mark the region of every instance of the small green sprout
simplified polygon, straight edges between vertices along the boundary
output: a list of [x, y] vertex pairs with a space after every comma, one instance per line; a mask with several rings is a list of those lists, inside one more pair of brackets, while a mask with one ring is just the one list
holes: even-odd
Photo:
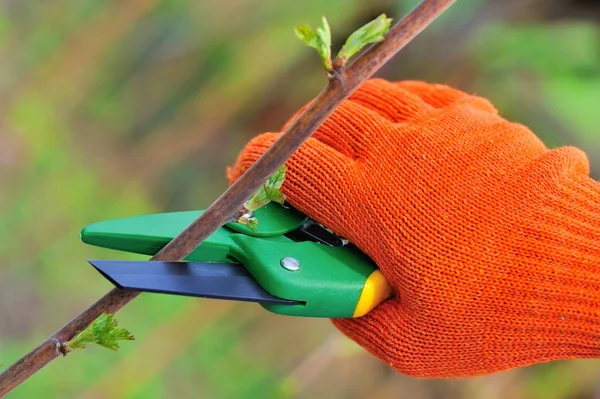
[[281, 189], [281, 187], [285, 179], [285, 175], [287, 169], [285, 165], [282, 165], [249, 200], [246, 205], [247, 211], [252, 212], [263, 207], [272, 201], [279, 203], [283, 205], [285, 198]]
[[247, 213], [243, 215], [237, 220], [238, 223], [246, 226], [251, 230], [254, 232], [258, 232], [258, 218], [254, 217], [253, 213]]
[[389, 30], [391, 25], [392, 19], [387, 17], [386, 14], [382, 14], [372, 21], [366, 24], [351, 34], [346, 41], [342, 49], [336, 58], [340, 59], [343, 65], [353, 56], [361, 50], [366, 44], [376, 43], [384, 40], [384, 36]]
[[253, 231], [257, 231], [258, 221], [254, 215], [254, 211], [263, 207], [272, 202], [276, 202], [283, 205], [285, 201], [285, 197], [281, 189], [281, 187], [285, 179], [285, 174], [287, 169], [285, 165], [282, 165], [265, 183], [246, 203], [242, 215], [236, 219], [236, 222], [245, 225]]
[[118, 327], [118, 322], [112, 314], [102, 314], [91, 324], [84, 330], [79, 333], [69, 341], [63, 344], [64, 354], [72, 350], [80, 348], [84, 348], [89, 344], [96, 344], [115, 351], [119, 349], [118, 341], [123, 340], [134, 340], [133, 335], [126, 329]]
[[336, 58], [336, 63], [332, 62], [331, 55], [331, 32], [326, 18], [322, 16], [322, 25], [315, 30], [305, 24], [300, 25], [295, 28], [296, 36], [309, 46], [315, 48], [319, 54], [321, 58], [326, 71], [331, 71], [334, 65], [344, 67], [349, 59], [361, 50], [366, 44], [376, 43], [384, 40], [385, 34], [389, 31], [392, 19], [387, 17], [385, 13], [377, 17], [377, 18], [361, 27], [349, 36]]
[[320, 27], [317, 27], [316, 31], [306, 24], [302, 24], [295, 28], [296, 36], [306, 43], [309, 46], [315, 48], [321, 57], [324, 67], [328, 70], [332, 69], [331, 50], [331, 31], [327, 19], [322, 16], [322, 23]]

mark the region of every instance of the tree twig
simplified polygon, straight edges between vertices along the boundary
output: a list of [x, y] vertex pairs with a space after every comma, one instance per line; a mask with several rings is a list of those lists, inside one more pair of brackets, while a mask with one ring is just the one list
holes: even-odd
[[[328, 85], [312, 102], [302, 114], [256, 162], [233, 184], [196, 220], [152, 258], [153, 261], [181, 261], [203, 241], [215, 231], [230, 220], [231, 216], [262, 186], [273, 173], [291, 157], [294, 153], [333, 112], [346, 99], [361, 85], [457, 0], [424, 0], [390, 29], [383, 41], [372, 46], [347, 67], [335, 69], [329, 75]], [[11, 366], [0, 375], [0, 398], [4, 396], [60, 355], [63, 342], [70, 340], [76, 333], [84, 329], [103, 313], [114, 314], [139, 295], [139, 292], [125, 291], [115, 288], [72, 320]]]

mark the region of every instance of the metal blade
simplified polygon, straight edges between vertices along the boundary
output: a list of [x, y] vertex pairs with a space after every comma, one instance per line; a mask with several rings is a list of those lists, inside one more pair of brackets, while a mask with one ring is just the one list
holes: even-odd
[[88, 262], [117, 287], [126, 290], [208, 298], [275, 304], [298, 305], [304, 302], [279, 298], [271, 295], [260, 286], [249, 272], [239, 263], [202, 263], [180, 262], [138, 261], [104, 260], [89, 260]]

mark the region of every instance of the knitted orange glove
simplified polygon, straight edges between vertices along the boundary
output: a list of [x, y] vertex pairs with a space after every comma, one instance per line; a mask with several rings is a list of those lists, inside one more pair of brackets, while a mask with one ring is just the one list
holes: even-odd
[[[290, 204], [352, 242], [369, 255], [396, 289], [396, 296], [359, 319], [332, 320], [342, 332], [398, 371], [417, 377], [458, 377], [480, 375], [551, 360], [600, 357], [600, 183], [590, 179], [586, 155], [574, 148], [548, 150], [529, 129], [501, 118], [489, 101], [443, 86], [411, 81], [396, 83], [371, 79], [352, 95], [287, 162], [288, 172], [283, 188]], [[278, 137], [277, 133], [266, 133], [252, 140], [241, 153], [234, 167], [228, 170], [229, 181], [235, 181]]]

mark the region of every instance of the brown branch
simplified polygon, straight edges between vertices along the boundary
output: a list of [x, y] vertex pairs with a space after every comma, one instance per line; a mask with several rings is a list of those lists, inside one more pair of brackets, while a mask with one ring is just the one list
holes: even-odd
[[[154, 256], [150, 260], [157, 261], [181, 261], [204, 240], [220, 227], [228, 222], [232, 216], [273, 173], [290, 158], [293, 154], [334, 111], [346, 99], [399, 51], [436, 19], [457, 0], [424, 0], [404, 18], [392, 27], [383, 41], [372, 46], [346, 68], [332, 71], [329, 75], [329, 81], [326, 87], [303, 113], [258, 160], [195, 221]], [[103, 313], [114, 314], [137, 296], [139, 292], [124, 291], [115, 288], [44, 341], [37, 347], [0, 374], [0, 397], [4, 396], [60, 355], [62, 343], [69, 340], [78, 332], [84, 329]]]

